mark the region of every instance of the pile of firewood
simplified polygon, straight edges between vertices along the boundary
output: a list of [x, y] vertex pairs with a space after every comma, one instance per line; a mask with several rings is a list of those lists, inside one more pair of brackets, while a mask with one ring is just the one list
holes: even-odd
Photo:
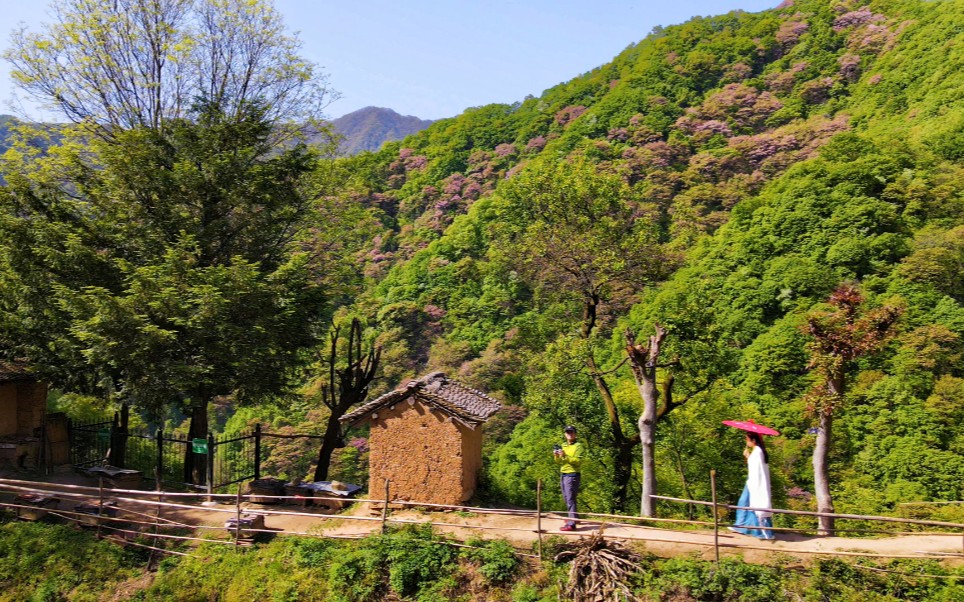
[[636, 600], [629, 585], [630, 576], [639, 570], [640, 557], [617, 542], [605, 540], [601, 532], [596, 532], [590, 537], [574, 543], [555, 557], [556, 562], [571, 562], [567, 585], [563, 593], [570, 599], [576, 602], [620, 602]]

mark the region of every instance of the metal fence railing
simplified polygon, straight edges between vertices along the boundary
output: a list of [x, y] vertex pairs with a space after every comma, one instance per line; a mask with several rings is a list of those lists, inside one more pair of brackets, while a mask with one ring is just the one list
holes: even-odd
[[[71, 465], [82, 470], [104, 465], [139, 471], [145, 479], [160, 480], [160, 484], [177, 487], [186, 485], [205, 489], [209, 492], [249, 479], [259, 478], [260, 468], [261, 431], [259, 424], [252, 430], [236, 436], [216, 436], [210, 432], [205, 439], [191, 439], [185, 436], [165, 432], [159, 429], [153, 432], [127, 429], [116, 415], [113, 420], [83, 423], [68, 421], [69, 456]], [[203, 466], [201, 482], [188, 483], [191, 479], [185, 473], [185, 462], [191, 454], [195, 465]]]
[[260, 467], [259, 456], [261, 433], [259, 424], [255, 429], [238, 436], [230, 437], [210, 437], [213, 444], [208, 446], [213, 450], [210, 457], [212, 463], [211, 468], [211, 477], [212, 489], [217, 489], [246, 480], [260, 478]]
[[101, 464], [107, 461], [109, 451], [111, 447], [111, 436], [113, 425], [113, 421], [102, 421], [80, 422], [68, 421], [69, 454], [70, 462], [74, 467], [85, 468]]

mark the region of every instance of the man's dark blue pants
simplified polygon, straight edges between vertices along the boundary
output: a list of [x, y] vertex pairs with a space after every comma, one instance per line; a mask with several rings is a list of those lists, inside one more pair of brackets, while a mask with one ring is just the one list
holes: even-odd
[[580, 473], [561, 473], [561, 490], [567, 507], [569, 520], [565, 524], [572, 526], [576, 526], [577, 510], [577, 497], [580, 484]]

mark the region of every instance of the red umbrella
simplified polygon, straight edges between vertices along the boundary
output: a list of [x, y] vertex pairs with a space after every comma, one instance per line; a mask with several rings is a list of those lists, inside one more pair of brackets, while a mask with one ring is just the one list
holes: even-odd
[[724, 420], [722, 424], [746, 431], [758, 433], [764, 435], [772, 435], [776, 436], [780, 435], [779, 431], [763, 425], [757, 424], [751, 420], [742, 421], [728, 420]]

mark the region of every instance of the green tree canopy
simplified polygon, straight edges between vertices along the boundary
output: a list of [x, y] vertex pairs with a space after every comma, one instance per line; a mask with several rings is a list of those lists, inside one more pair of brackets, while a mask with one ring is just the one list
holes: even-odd
[[188, 402], [202, 408], [215, 396], [233, 394], [242, 400], [281, 390], [300, 351], [316, 342], [319, 321], [327, 315], [320, 284], [320, 266], [298, 248], [314, 212], [314, 203], [303, 183], [317, 160], [301, 145], [278, 153], [269, 142], [272, 127], [263, 104], [248, 104], [240, 121], [213, 104], [200, 105], [192, 119], [166, 121], [159, 130], [138, 128], [118, 133], [112, 142], [82, 137], [52, 150], [51, 156], [35, 160], [24, 152], [8, 153], [5, 168], [9, 184], [0, 194], [0, 347], [5, 355], [28, 358], [47, 381], [71, 391], [114, 392], [144, 408], [159, 412], [173, 404]]

